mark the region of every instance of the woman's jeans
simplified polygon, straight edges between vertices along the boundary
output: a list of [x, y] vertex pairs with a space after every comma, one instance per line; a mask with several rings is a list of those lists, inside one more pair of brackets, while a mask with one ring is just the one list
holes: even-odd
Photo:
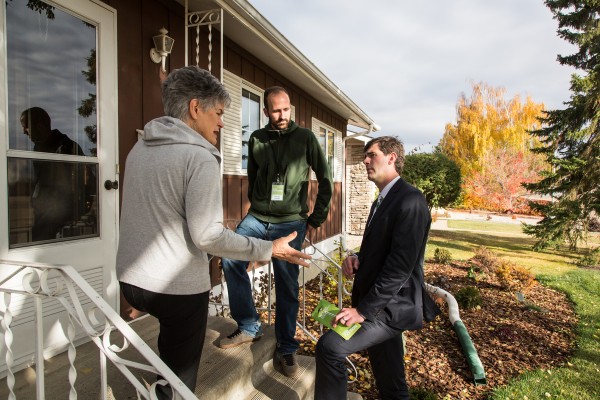
[[[121, 290], [128, 303], [137, 310], [147, 312], [158, 319], [160, 326], [158, 341], [159, 356], [165, 363], [191, 391], [195, 391], [196, 381], [206, 330], [208, 311], [209, 292], [189, 295], [173, 295], [153, 292], [120, 281]], [[172, 399], [170, 386], [157, 385], [156, 390], [159, 399]], [[159, 375], [157, 379], [163, 379]]]
[[[277, 352], [281, 354], [288, 354], [296, 352], [299, 346], [295, 338], [297, 316], [299, 308], [298, 294], [299, 290], [298, 278], [299, 274], [299, 265], [276, 259], [272, 259], [275, 282], [276, 307], [275, 330], [277, 342]], [[250, 279], [247, 272], [248, 262], [222, 258], [223, 270], [227, 285], [231, 313], [240, 330], [246, 334], [253, 337], [262, 334], [260, 322], [253, 299]], [[271, 241], [286, 236], [295, 231], [297, 232], [297, 236], [289, 245], [300, 251], [306, 232], [306, 221], [302, 220], [282, 223], [270, 223], [261, 221], [249, 214], [239, 224], [235, 232], [239, 234]]]

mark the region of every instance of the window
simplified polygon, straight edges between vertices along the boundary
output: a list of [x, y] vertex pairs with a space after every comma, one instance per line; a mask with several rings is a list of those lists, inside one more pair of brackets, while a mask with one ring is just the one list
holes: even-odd
[[334, 171], [335, 147], [335, 133], [331, 130], [324, 127], [319, 127], [318, 140], [323, 150], [328, 163], [331, 170]]
[[[97, 27], [45, 2], [37, 1], [33, 6], [24, 2], [12, 2], [6, 9], [7, 66], [8, 132], [8, 155], [7, 159], [8, 181], [9, 247], [13, 248], [42, 243], [63, 241], [98, 236], [98, 177], [97, 140], [99, 136], [96, 111]], [[69, 45], [65, 52], [67, 38]]]
[[241, 154], [242, 160], [242, 169], [247, 170], [248, 154], [248, 144], [251, 133], [260, 128], [261, 110], [261, 97], [258, 95], [243, 88], [242, 92], [242, 150]]

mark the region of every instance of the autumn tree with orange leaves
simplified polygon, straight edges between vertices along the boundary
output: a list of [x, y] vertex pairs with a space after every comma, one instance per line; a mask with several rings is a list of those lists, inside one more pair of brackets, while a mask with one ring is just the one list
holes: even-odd
[[519, 205], [527, 203], [516, 201], [527, 192], [521, 184], [534, 182], [539, 179], [539, 174], [545, 167], [539, 156], [533, 154], [530, 150], [540, 144], [530, 135], [530, 131], [540, 128], [539, 117], [543, 114], [544, 104], [536, 103], [528, 96], [524, 102], [518, 94], [508, 101], [505, 97], [506, 91], [502, 88], [494, 88], [483, 82], [472, 83], [472, 93], [469, 98], [463, 93], [457, 102], [457, 123], [446, 125], [444, 136], [439, 145], [440, 150], [459, 165], [463, 179], [463, 206], [503, 211], [509, 209], [516, 211], [526, 211]]

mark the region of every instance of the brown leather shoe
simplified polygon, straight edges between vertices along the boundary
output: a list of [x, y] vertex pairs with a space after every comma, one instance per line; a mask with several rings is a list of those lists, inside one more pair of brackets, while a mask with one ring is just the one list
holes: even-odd
[[291, 377], [295, 375], [298, 370], [298, 364], [296, 358], [296, 353], [284, 354], [280, 354], [276, 352], [275, 355], [276, 360], [282, 368], [283, 372], [286, 376]]

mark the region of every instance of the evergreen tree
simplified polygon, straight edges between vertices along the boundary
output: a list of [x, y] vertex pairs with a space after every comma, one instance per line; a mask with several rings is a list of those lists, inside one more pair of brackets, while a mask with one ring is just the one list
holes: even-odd
[[535, 247], [558, 246], [566, 241], [571, 248], [576, 248], [578, 244], [587, 237], [591, 217], [600, 215], [600, 138], [599, 134], [600, 104], [600, 2], [596, 0], [546, 0], [545, 4], [549, 7], [559, 24], [558, 35], [578, 47], [578, 52], [568, 56], [558, 56], [559, 63], [575, 67], [583, 73], [573, 75], [571, 81], [571, 97], [562, 110], [547, 111], [542, 119], [543, 127], [531, 133], [540, 140], [541, 146], [535, 150], [545, 156], [551, 167], [539, 182], [526, 185], [527, 188], [538, 193], [552, 196], [553, 202], [545, 204], [531, 204], [545, 216], [538, 225], [530, 227], [525, 231], [539, 239]]

